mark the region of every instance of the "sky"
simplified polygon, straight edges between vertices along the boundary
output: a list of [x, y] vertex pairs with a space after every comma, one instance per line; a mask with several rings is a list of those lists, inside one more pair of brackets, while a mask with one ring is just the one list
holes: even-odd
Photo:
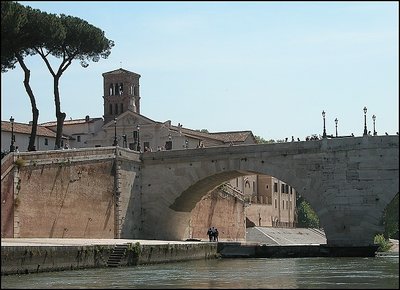
[[[173, 124], [196, 130], [206, 129], [210, 132], [251, 130], [253, 134], [268, 140], [280, 140], [293, 137], [303, 139], [313, 134], [322, 135], [323, 129], [322, 111], [326, 112], [325, 124], [327, 134], [335, 134], [335, 118], [338, 118], [337, 134], [361, 136], [365, 127], [363, 107], [367, 107], [367, 129], [373, 131], [372, 115], [376, 116], [375, 128], [378, 134], [399, 132], [399, 1], [327, 2], [193, 1], [120, 1], [45, 1], [18, 1], [23, 5], [50, 13], [70, 15], [81, 18], [104, 31], [106, 37], [116, 43], [108, 58], [93, 62], [85, 69], [76, 61], [65, 71], [60, 81], [61, 111], [65, 112], [68, 118], [103, 117], [103, 73], [121, 68], [140, 74], [141, 114], [155, 121], [164, 122], [170, 119]], [[16, 122], [27, 123], [32, 119], [31, 106], [23, 85], [23, 71], [18, 65], [15, 69], [1, 74], [1, 119], [6, 122], [12, 115]], [[31, 73], [31, 83], [39, 111], [39, 124], [56, 119], [51, 75], [38, 55], [25, 59]], [[55, 57], [52, 63], [59, 64]]]

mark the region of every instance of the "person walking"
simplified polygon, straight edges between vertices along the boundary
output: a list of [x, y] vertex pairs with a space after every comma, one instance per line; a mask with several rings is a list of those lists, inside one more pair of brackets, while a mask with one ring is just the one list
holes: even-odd
[[213, 233], [211, 227], [210, 227], [207, 232], [207, 234], [209, 237], [209, 241], [211, 242], [213, 237]]

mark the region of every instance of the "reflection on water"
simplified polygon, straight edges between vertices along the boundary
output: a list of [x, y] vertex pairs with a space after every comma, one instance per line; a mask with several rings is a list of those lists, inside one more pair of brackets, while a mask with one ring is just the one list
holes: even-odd
[[165, 288], [204, 288], [208, 289], [227, 288], [323, 288], [353, 288], [364, 289], [368, 288], [399, 289], [399, 257], [383, 258], [301, 258], [279, 259], [229, 259], [205, 260], [149, 265], [142, 265], [134, 267], [92, 269], [20, 275], [1, 276], [1, 288], [122, 288], [160, 289]]

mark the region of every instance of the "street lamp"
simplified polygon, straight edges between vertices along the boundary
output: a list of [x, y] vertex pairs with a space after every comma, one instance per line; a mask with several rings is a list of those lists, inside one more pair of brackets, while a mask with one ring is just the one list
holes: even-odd
[[323, 109], [322, 113], [323, 119], [323, 138], [326, 138], [327, 134], [326, 136], [325, 120], [325, 112]]
[[338, 120], [336, 117], [334, 121], [335, 121], [336, 135], [336, 137], [338, 137], [338, 133], [337, 128]]
[[114, 121], [114, 130], [115, 128], [114, 133], [114, 141], [113, 146], [118, 146], [117, 136], [116, 131], [117, 119], [115, 116]]
[[14, 152], [15, 150], [14, 142], [15, 140], [13, 127], [14, 121], [14, 119], [11, 115], [10, 119], [11, 127], [11, 139], [10, 152]]
[[137, 151], [141, 152], [139, 151], [141, 150], [140, 143], [140, 125], [138, 124], [136, 128], [137, 128], [138, 135], [137, 136]]
[[363, 110], [364, 112], [364, 132], [363, 134], [364, 136], [369, 134], [367, 132], [366, 117], [367, 109], [365, 106]]
[[374, 115], [372, 116], [373, 122], [373, 131], [374, 129], [373, 135], [376, 136], [377, 134], [376, 130], [375, 129], [375, 124], [376, 116]]

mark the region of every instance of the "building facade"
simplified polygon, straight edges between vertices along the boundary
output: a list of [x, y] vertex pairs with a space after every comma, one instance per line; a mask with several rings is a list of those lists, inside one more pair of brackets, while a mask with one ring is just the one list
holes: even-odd
[[[121, 68], [116, 70], [103, 73], [103, 118], [86, 116], [81, 119], [65, 120], [63, 128], [64, 144], [67, 149], [93, 147], [118, 146], [140, 152], [183, 149], [218, 146], [229, 146], [258, 143], [251, 131], [207, 132], [185, 128], [181, 124], [173, 125], [170, 120], [163, 122], [158, 122], [140, 114], [140, 75]], [[229, 190], [235, 208], [241, 208], [246, 218], [242, 222], [247, 226], [261, 226], [294, 227], [296, 223], [295, 213], [296, 205], [296, 193], [294, 189], [282, 181], [270, 176], [258, 175], [249, 175], [228, 181], [224, 184]], [[214, 206], [212, 200], [215, 200], [215, 193], [209, 192], [193, 211], [193, 220], [192, 237], [196, 239], [200, 235], [205, 233], [204, 229], [209, 227], [218, 222], [216, 219], [208, 218], [202, 229], [198, 228], [205, 219], [200, 217], [204, 214], [212, 214], [212, 210], [205, 210], [205, 208]], [[56, 126], [56, 121], [39, 124], [38, 131], [37, 150], [52, 150], [54, 146]], [[26, 151], [28, 139], [26, 134], [22, 137], [22, 124], [14, 124], [16, 131], [16, 141], [21, 145], [19, 150]], [[2, 122], [2, 150], [7, 148], [7, 139], [11, 141], [11, 134], [7, 122]], [[228, 239], [238, 240], [241, 235], [235, 226], [225, 230]], [[27, 124], [24, 132], [30, 132]], [[219, 205], [224, 212], [224, 205]], [[243, 197], [237, 199], [238, 195]]]

